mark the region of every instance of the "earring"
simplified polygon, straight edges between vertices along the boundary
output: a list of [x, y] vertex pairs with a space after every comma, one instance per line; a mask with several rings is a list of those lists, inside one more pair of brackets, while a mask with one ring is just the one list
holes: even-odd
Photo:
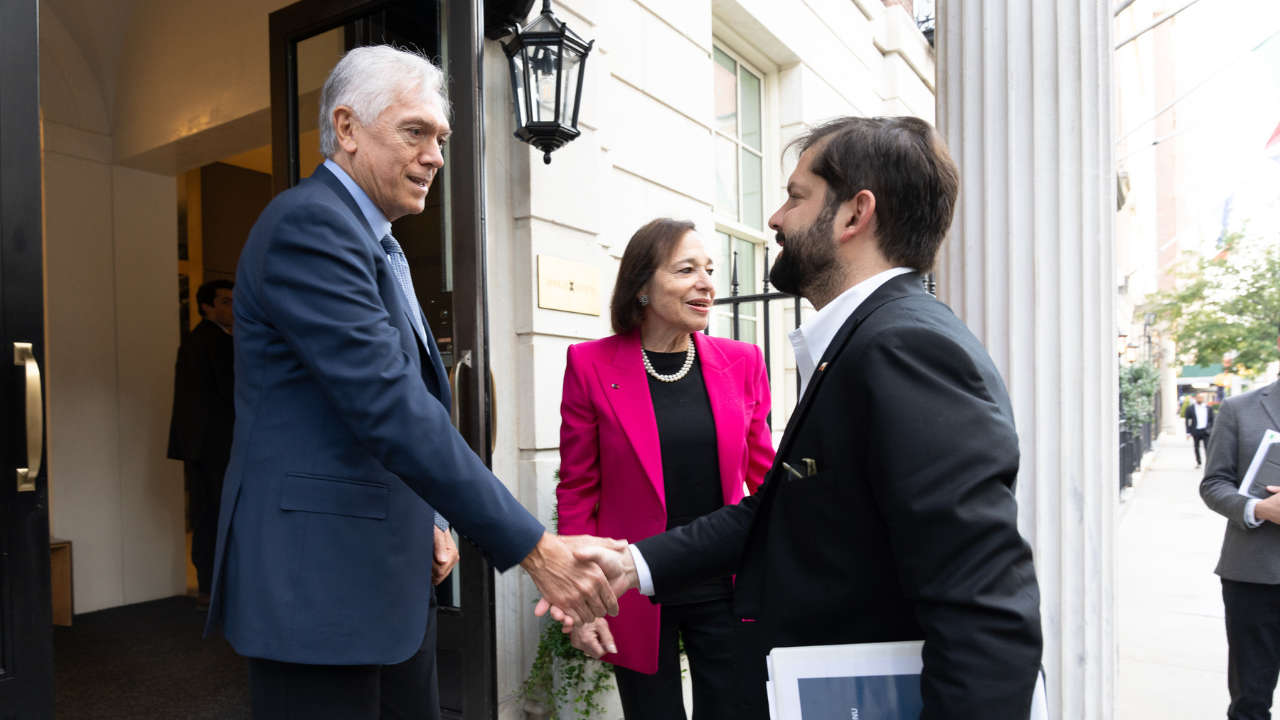
[[649, 295], [642, 295], [639, 299], [639, 304], [646, 307], [649, 303]]

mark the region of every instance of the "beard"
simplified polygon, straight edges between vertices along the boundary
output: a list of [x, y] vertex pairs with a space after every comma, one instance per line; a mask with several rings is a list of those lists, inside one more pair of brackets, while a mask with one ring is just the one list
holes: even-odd
[[785, 236], [780, 231], [777, 236], [783, 247], [769, 273], [769, 280], [777, 290], [792, 295], [798, 295], [816, 304], [827, 304], [828, 296], [837, 284], [840, 268], [836, 253], [836, 246], [831, 236], [836, 207], [825, 208], [810, 225]]

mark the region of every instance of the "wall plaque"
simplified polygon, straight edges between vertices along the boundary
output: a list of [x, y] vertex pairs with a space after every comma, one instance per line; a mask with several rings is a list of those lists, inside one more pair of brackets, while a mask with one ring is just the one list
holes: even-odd
[[538, 307], [597, 316], [601, 315], [600, 289], [601, 272], [598, 267], [544, 255], [538, 255]]

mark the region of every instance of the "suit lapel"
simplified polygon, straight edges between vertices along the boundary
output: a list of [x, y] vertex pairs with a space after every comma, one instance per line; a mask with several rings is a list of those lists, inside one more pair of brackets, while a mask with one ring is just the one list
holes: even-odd
[[[321, 163], [309, 177], [327, 186], [341, 200], [365, 231], [368, 238], [372, 240], [377, 250], [376, 254], [380, 262], [384, 264], [384, 270], [396, 285], [396, 292], [391, 299], [384, 298], [384, 302], [399, 306], [409, 325], [411, 335], [420, 342], [412, 344], [425, 350], [429, 362], [422, 363], [424, 376], [428, 372], [426, 366], [430, 365], [438, 391], [438, 396], [446, 407], [451, 407], [451, 391], [441, 357], [433, 337], [428, 330], [427, 337], [421, 337], [417, 331], [418, 323], [411, 313], [411, 309], [404, 297], [404, 293], [386, 257], [386, 253], [358, 204], [340, 180]], [[425, 313], [422, 313], [423, 327], [426, 328]]]
[[734, 370], [741, 362], [741, 357], [730, 364], [717, 346], [704, 333], [695, 333], [695, 344], [707, 393], [709, 398], [716, 432], [718, 456], [722, 491], [727, 499], [729, 495], [727, 484], [735, 477], [735, 470], [742, 456], [742, 446], [746, 436], [746, 419], [742, 410], [743, 386]]
[[638, 330], [619, 337], [612, 363], [596, 362], [597, 373], [602, 389], [658, 496], [665, 508], [664, 481], [661, 464], [661, 448], [647, 375], [642, 362], [639, 334]]
[[1263, 397], [1261, 403], [1271, 420], [1273, 427], [1280, 428], [1280, 392], [1277, 392], [1277, 388], [1280, 387], [1280, 381], [1278, 381], [1262, 390]]

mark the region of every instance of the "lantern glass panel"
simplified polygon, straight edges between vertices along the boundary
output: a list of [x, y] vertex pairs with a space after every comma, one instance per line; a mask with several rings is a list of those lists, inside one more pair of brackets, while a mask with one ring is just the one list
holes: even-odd
[[533, 122], [555, 122], [557, 118], [556, 96], [557, 84], [557, 69], [560, 50], [559, 46], [535, 45], [526, 49], [528, 54], [533, 107]]
[[528, 89], [525, 84], [527, 72], [525, 61], [525, 51], [515, 53], [510, 58], [511, 78], [517, 123], [517, 127], [524, 127], [529, 122], [528, 107], [529, 100]]
[[576, 119], [577, 91], [583, 58], [580, 53], [566, 46], [564, 50], [560, 95], [561, 101], [560, 114], [560, 123], [568, 127], [576, 128]]

